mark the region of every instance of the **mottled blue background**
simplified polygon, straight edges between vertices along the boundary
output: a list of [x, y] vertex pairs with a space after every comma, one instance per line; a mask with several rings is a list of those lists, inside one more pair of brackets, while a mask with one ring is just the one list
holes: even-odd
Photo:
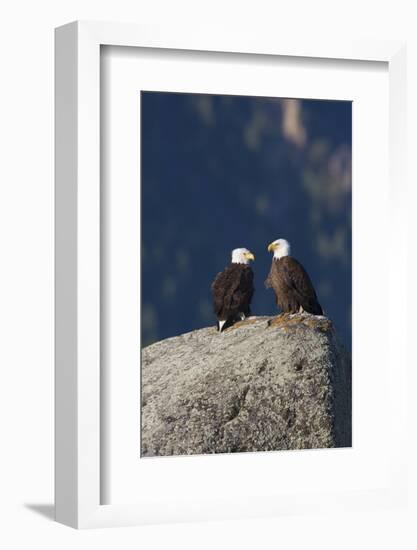
[[252, 308], [255, 315], [276, 314], [273, 291], [265, 289], [263, 283], [270, 268], [271, 256], [266, 250], [268, 243], [277, 238], [286, 238], [292, 244], [292, 255], [302, 263], [310, 275], [325, 313], [333, 320], [346, 347], [351, 348], [351, 167], [352, 111], [350, 102], [146, 92], [141, 93], [142, 287], [142, 345], [214, 323], [210, 286], [215, 275], [229, 263], [231, 249], [245, 246], [256, 254], [254, 267], [256, 288]]

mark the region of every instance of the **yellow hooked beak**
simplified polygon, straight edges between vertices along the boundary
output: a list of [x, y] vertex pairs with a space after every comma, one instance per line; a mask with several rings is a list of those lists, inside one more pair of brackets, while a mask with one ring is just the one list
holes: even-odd
[[277, 247], [276, 243], [273, 242], [268, 245], [268, 252], [273, 252], [276, 248]]
[[249, 252], [248, 252], [244, 254], [246, 258], [246, 259], [255, 261], [255, 257], [253, 253]]

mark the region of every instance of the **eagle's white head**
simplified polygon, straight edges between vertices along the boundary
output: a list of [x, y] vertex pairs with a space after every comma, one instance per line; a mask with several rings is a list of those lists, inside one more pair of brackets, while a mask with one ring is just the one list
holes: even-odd
[[244, 248], [237, 248], [232, 251], [232, 263], [249, 264], [250, 259], [251, 260], [255, 260], [255, 256], [248, 249]]
[[290, 245], [288, 241], [284, 239], [277, 239], [269, 244], [268, 246], [268, 250], [269, 252], [273, 252], [274, 258], [279, 259], [286, 256], [290, 255]]

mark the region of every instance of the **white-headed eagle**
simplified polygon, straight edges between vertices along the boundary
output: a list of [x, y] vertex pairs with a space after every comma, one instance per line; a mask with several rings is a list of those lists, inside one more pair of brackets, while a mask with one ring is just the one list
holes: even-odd
[[275, 293], [277, 306], [285, 313], [292, 313], [307, 312], [316, 315], [323, 315], [322, 309], [311, 281], [307, 273], [301, 264], [294, 258], [290, 256], [290, 244], [284, 239], [278, 239], [269, 244], [268, 251], [273, 253], [272, 265], [268, 276], [265, 282], [266, 288], [272, 288]]
[[236, 321], [244, 319], [251, 314], [250, 305], [254, 292], [253, 278], [254, 278], [253, 272], [248, 263], [256, 258], [247, 248], [237, 248], [232, 251], [232, 262], [222, 272], [218, 273], [213, 282], [211, 288], [212, 288], [214, 311], [218, 319], [217, 327], [220, 332], [235, 323]]

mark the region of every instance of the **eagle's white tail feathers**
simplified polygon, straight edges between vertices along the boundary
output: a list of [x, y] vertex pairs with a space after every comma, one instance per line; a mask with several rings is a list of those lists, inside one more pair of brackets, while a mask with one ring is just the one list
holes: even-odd
[[222, 329], [224, 325], [226, 322], [226, 320], [222, 320], [221, 322], [219, 319], [218, 323], [219, 327], [219, 332], [222, 332]]

